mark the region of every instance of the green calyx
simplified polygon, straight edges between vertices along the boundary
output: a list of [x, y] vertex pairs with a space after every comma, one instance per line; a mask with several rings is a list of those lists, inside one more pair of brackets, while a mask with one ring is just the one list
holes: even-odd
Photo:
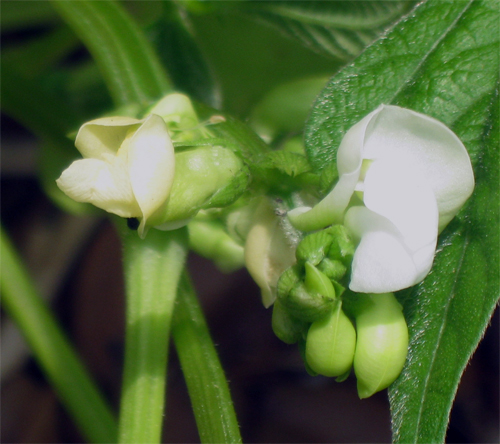
[[348, 233], [343, 226], [333, 226], [307, 236], [298, 244], [296, 251], [297, 263], [283, 272], [278, 281], [277, 290], [277, 295], [280, 306], [279, 310], [286, 311], [290, 317], [308, 323], [314, 322], [329, 315], [344, 291], [344, 287], [339, 282], [347, 273], [354, 250], [354, 247]]
[[347, 267], [351, 264], [355, 249], [355, 246], [347, 229], [342, 225], [334, 225], [330, 227], [308, 235], [304, 238], [298, 246], [296, 254], [298, 261], [306, 261], [310, 262], [314, 265], [319, 265], [325, 259], [333, 261], [339, 261]]
[[308, 323], [293, 316], [290, 313], [278, 299], [273, 306], [272, 321], [272, 327], [275, 334], [279, 339], [288, 344], [294, 344], [303, 338], [305, 332], [307, 331]]
[[186, 221], [195, 216], [200, 209], [218, 208], [230, 205], [246, 190], [249, 180], [248, 170], [239, 157], [230, 150], [219, 146], [204, 146], [176, 152], [175, 157], [176, 166], [174, 182], [168, 199], [164, 205], [151, 216], [149, 224], [158, 228], [169, 229], [169, 225], [181, 221]]
[[296, 251], [297, 263], [286, 270], [279, 279], [277, 289], [278, 297], [273, 310], [273, 330], [280, 339], [289, 344], [298, 343], [307, 371], [312, 375], [322, 375], [336, 378], [339, 383], [348, 377], [353, 366], [357, 379], [359, 398], [366, 398], [387, 387], [399, 376], [406, 358], [408, 345], [408, 330], [401, 307], [392, 293], [380, 294], [356, 294], [345, 290], [341, 283], [350, 267], [355, 248], [347, 230], [343, 226], [337, 225], [308, 235], [298, 245]]

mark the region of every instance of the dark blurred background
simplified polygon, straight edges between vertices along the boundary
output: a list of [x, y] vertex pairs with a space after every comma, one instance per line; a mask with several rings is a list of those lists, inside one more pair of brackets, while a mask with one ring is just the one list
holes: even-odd
[[[245, 270], [228, 275], [222, 274], [208, 261], [191, 254], [189, 264], [218, 351], [229, 381], [244, 441], [256, 443], [285, 442], [390, 442], [390, 422], [386, 390], [364, 401], [358, 400], [353, 376], [343, 383], [322, 377], [310, 377], [305, 371], [296, 348], [280, 342], [271, 331], [271, 312], [261, 306], [259, 291]], [[118, 408], [123, 352], [124, 315], [123, 278], [121, 268], [121, 246], [113, 227], [105, 220], [70, 216], [56, 209], [40, 189], [34, 173], [37, 145], [36, 139], [7, 117], [2, 116], [2, 222], [28, 265], [40, 291], [49, 301], [89, 369], [114, 407]], [[9, 321], [2, 312], [2, 376], [1, 411], [2, 443], [59, 443], [82, 442], [81, 437]], [[498, 311], [463, 377], [452, 413], [447, 443], [479, 443], [498, 442], [499, 390], [499, 322]], [[164, 442], [199, 442], [188, 396], [175, 352], [171, 349]]]

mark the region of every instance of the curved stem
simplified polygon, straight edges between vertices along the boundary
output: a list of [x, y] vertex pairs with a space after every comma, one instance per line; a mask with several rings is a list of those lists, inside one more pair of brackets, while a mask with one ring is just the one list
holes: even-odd
[[54, 7], [82, 40], [91, 53], [99, 67], [116, 105], [125, 105], [136, 103], [145, 105], [150, 101], [158, 98], [170, 89], [168, 78], [151, 46], [140, 29], [120, 4], [112, 0], [97, 1], [85, 0], [74, 1], [60, 0], [51, 0]]
[[91, 442], [102, 443], [116, 442], [117, 428], [113, 414], [78, 357], [56, 320], [34, 287], [21, 261], [4, 232], [0, 229], [0, 250], [2, 261], [0, 284], [2, 293], [2, 306], [15, 321], [23, 333], [36, 359], [85, 437]]
[[125, 360], [119, 429], [119, 443], [160, 443], [165, 401], [165, 387], [170, 327], [179, 280], [187, 252], [187, 236], [185, 229], [166, 232], [151, 230], [143, 241], [133, 232], [123, 235], [124, 253], [124, 265], [126, 281], [126, 329]]
[[241, 443], [241, 437], [227, 382], [210, 335], [199, 303], [186, 271], [182, 277], [179, 289], [178, 300], [175, 310], [172, 328], [172, 334], [189, 392], [200, 436], [202, 443]]

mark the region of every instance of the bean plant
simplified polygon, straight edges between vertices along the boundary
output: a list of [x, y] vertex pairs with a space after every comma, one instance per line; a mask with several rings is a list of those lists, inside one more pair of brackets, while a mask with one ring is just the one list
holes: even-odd
[[2, 3], [2, 31], [29, 35], [19, 45], [5, 45], [2, 55], [1, 110], [36, 135], [40, 142], [38, 179], [52, 204], [71, 214], [109, 217], [122, 242], [126, 314], [125, 350], [120, 408], [117, 415], [83, 364], [52, 310], [43, 302], [6, 231], [1, 231], [2, 273], [2, 307], [18, 325], [44, 373], [83, 436], [88, 442], [160, 443], [164, 423], [169, 341], [173, 341], [184, 375], [201, 442], [242, 442], [228, 385], [185, 262], [190, 250], [208, 259], [226, 274], [245, 267], [260, 289], [263, 306], [273, 312], [268, 329], [302, 356], [304, 377], [334, 377], [338, 383], [355, 378], [360, 399], [387, 389], [394, 443], [444, 442], [459, 381], [490, 321], [499, 299], [499, 2], [490, 0], [360, 1], [218, 1], [188, 0], [132, 1], [52, 0]]

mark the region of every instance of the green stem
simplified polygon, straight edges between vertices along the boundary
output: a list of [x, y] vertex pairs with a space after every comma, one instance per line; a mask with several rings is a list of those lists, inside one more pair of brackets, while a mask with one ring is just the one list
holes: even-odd
[[82, 40], [101, 70], [105, 81], [117, 106], [135, 103], [147, 105], [149, 101], [159, 98], [170, 89], [168, 78], [151, 46], [138, 26], [120, 4], [112, 0], [97, 1], [87, 0], [70, 1], [66, 0], [51, 0], [54, 7]]
[[2, 306], [17, 324], [23, 333], [35, 357], [83, 434], [89, 441], [99, 443], [116, 442], [117, 430], [113, 414], [78, 357], [56, 320], [35, 289], [21, 261], [4, 232], [0, 228], [0, 250], [2, 261], [0, 282], [2, 294]]
[[160, 443], [164, 411], [166, 375], [170, 326], [180, 275], [183, 268], [187, 250], [187, 235], [185, 229], [166, 232], [152, 229], [143, 241], [133, 231], [123, 236], [127, 302], [126, 324], [125, 363], [119, 427], [119, 443]]
[[172, 332], [174, 341], [188, 388], [200, 436], [202, 443], [241, 443], [241, 437], [227, 382], [210, 335], [201, 309], [193, 288], [186, 273], [184, 273], [179, 288], [178, 302], [175, 309]]

